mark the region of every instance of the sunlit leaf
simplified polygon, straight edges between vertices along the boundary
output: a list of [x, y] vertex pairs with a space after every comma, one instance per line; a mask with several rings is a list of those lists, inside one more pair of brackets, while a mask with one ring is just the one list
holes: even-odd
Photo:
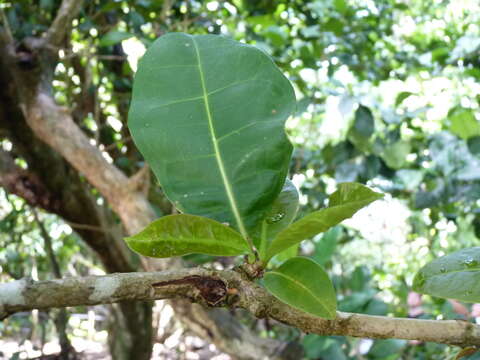
[[438, 297], [454, 299], [467, 302], [480, 302], [480, 247], [474, 247], [472, 248], [464, 249], [436, 259], [425, 266], [416, 274], [413, 284], [413, 289], [418, 292]]
[[278, 268], [276, 270], [267, 272], [264, 277], [265, 286], [269, 292], [283, 302], [291, 306], [309, 313], [323, 318], [332, 319], [336, 318], [336, 299], [335, 290], [327, 274], [323, 268], [313, 260], [303, 257], [295, 257], [288, 260]]
[[314, 236], [329, 229], [344, 220], [351, 217], [359, 210], [374, 201], [383, 197], [383, 195], [372, 190], [360, 184], [354, 183], [343, 183], [338, 186], [338, 190], [333, 193], [329, 199], [329, 206], [321, 210], [314, 212], [295, 222], [287, 228], [281, 231], [272, 242], [267, 251], [267, 259], [301, 241]]
[[198, 216], [183, 214], [176, 214], [163, 217], [153, 222], [142, 231], [135, 235], [125, 239], [129, 247], [133, 250], [143, 255], [153, 257], [163, 258], [175, 256], [180, 256], [193, 253], [197, 253], [221, 256], [232, 256], [246, 254], [249, 250], [247, 243], [238, 232], [229, 227], [211, 219]]
[[480, 136], [480, 122], [475, 117], [473, 112], [469, 109], [456, 109], [450, 116], [450, 120], [451, 124], [450, 129], [453, 133], [463, 139], [468, 139], [476, 136]]

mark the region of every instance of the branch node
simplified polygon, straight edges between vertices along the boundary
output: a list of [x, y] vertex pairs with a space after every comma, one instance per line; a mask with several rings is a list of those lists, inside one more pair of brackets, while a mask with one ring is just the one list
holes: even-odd
[[224, 281], [216, 278], [196, 275], [192, 275], [179, 279], [164, 281], [151, 284], [153, 288], [158, 287], [173, 285], [190, 285], [195, 287], [199, 291], [202, 298], [206, 301], [208, 305], [214, 306], [218, 304], [226, 298], [227, 292], [227, 287]]

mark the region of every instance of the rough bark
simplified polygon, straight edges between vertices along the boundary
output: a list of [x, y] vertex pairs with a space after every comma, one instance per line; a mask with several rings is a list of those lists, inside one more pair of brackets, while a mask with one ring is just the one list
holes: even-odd
[[249, 280], [239, 273], [231, 270], [219, 271], [196, 268], [164, 272], [117, 274], [35, 282], [24, 279], [0, 285], [0, 319], [18, 311], [56, 307], [91, 305], [124, 301], [182, 298], [207, 306], [224, 306], [232, 308], [243, 308], [260, 318], [268, 317], [297, 328], [305, 332], [323, 335], [341, 335], [376, 339], [394, 338], [434, 342], [462, 346], [480, 346], [480, 325], [460, 320], [427, 320], [376, 316], [338, 312], [335, 320], [325, 320], [303, 312], [281, 302], [268, 293], [263, 288]]

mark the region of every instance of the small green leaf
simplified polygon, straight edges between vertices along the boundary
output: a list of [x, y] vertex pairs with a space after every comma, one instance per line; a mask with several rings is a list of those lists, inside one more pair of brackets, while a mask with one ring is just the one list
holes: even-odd
[[467, 143], [469, 151], [474, 155], [479, 156], [480, 154], [480, 136], [475, 136], [468, 139]]
[[374, 119], [371, 110], [367, 107], [360, 105], [355, 113], [355, 118], [353, 126], [353, 130], [361, 136], [368, 139], [374, 134], [375, 128]]
[[280, 232], [270, 245], [267, 251], [267, 259], [284, 250], [305, 239], [310, 238], [338, 224], [342, 221], [352, 216], [359, 210], [374, 201], [383, 197], [383, 195], [373, 191], [367, 187], [357, 183], [344, 183], [339, 185], [338, 190], [331, 195], [329, 199], [329, 207], [312, 213], [299, 220]]
[[321, 266], [311, 259], [303, 257], [295, 257], [288, 260], [277, 269], [266, 273], [264, 277], [265, 286], [269, 292], [281, 301], [293, 307], [322, 318], [333, 319], [336, 317], [336, 297], [334, 287], [327, 274]]
[[100, 40], [99, 46], [101, 46], [101, 47], [114, 45], [122, 41], [130, 38], [134, 36], [133, 34], [125, 32], [113, 30], [104, 35]]
[[125, 239], [129, 247], [142, 255], [153, 257], [162, 258], [185, 255], [193, 253], [197, 253], [220, 256], [233, 256], [248, 253], [249, 248], [246, 242], [239, 233], [231, 228], [216, 221], [206, 218], [198, 216], [183, 214], [165, 216], [156, 220], [139, 233], [131, 237]]
[[475, 303], [480, 301], [480, 247], [475, 247], [464, 249], [437, 259], [424, 266], [415, 276], [413, 284], [413, 289], [418, 292], [442, 298], [456, 299], [462, 301]]
[[367, 107], [360, 105], [356, 111], [354, 120], [353, 125], [349, 131], [348, 138], [356, 147], [364, 152], [369, 152], [369, 140], [373, 134], [375, 130], [375, 124], [373, 116], [371, 110]]
[[290, 225], [297, 214], [299, 206], [299, 194], [297, 189], [293, 183], [287, 178], [283, 187], [282, 190], [264, 219], [259, 225], [256, 230], [254, 237], [256, 239], [255, 244], [258, 248], [260, 252], [260, 258], [264, 259], [265, 252], [270, 241], [281, 231]]
[[404, 91], [398, 94], [395, 101], [395, 106], [397, 106], [397, 107], [401, 104], [402, 104], [404, 100], [405, 100], [412, 95], [414, 95], [412, 92]]
[[480, 134], [480, 121], [476, 120], [473, 112], [469, 109], [463, 109], [459, 108], [450, 113], [450, 120], [451, 124], [450, 128], [451, 132], [463, 139], [466, 140], [472, 137], [479, 136]]
[[381, 155], [387, 166], [393, 169], [398, 169], [403, 168], [407, 160], [407, 156], [411, 150], [411, 146], [408, 142], [400, 140], [386, 147], [383, 151]]

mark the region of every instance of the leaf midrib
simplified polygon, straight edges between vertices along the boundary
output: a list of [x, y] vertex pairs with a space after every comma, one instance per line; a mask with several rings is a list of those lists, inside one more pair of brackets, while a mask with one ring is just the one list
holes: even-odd
[[[430, 275], [429, 278], [430, 279], [435, 278], [433, 277], [443, 276], [451, 274], [459, 273], [464, 272], [480, 272], [480, 267], [476, 268], [477, 267], [473, 267], [471, 268], [465, 269], [461, 269], [449, 271], [442, 272], [435, 274]], [[428, 282], [428, 279], [427, 280]]]
[[301, 288], [302, 288], [316, 300], [321, 306], [325, 311], [327, 314], [332, 315], [332, 314], [328, 309], [321, 301], [310, 289], [299, 282], [295, 279], [289, 276], [279, 272], [275, 271], [270, 271], [264, 276], [275, 274], [293, 282], [293, 283]]
[[248, 239], [248, 235], [239, 211], [236, 200], [227, 175], [221, 154], [213, 124], [213, 118], [211, 113], [207, 89], [206, 88], [205, 80], [198, 46], [196, 40], [192, 37], [192, 41], [195, 49], [197, 60], [197, 64], [199, 72], [205, 108], [209, 127], [209, 131], [211, 136], [215, 155], [227, 196], [239, 230], [244, 239]]

